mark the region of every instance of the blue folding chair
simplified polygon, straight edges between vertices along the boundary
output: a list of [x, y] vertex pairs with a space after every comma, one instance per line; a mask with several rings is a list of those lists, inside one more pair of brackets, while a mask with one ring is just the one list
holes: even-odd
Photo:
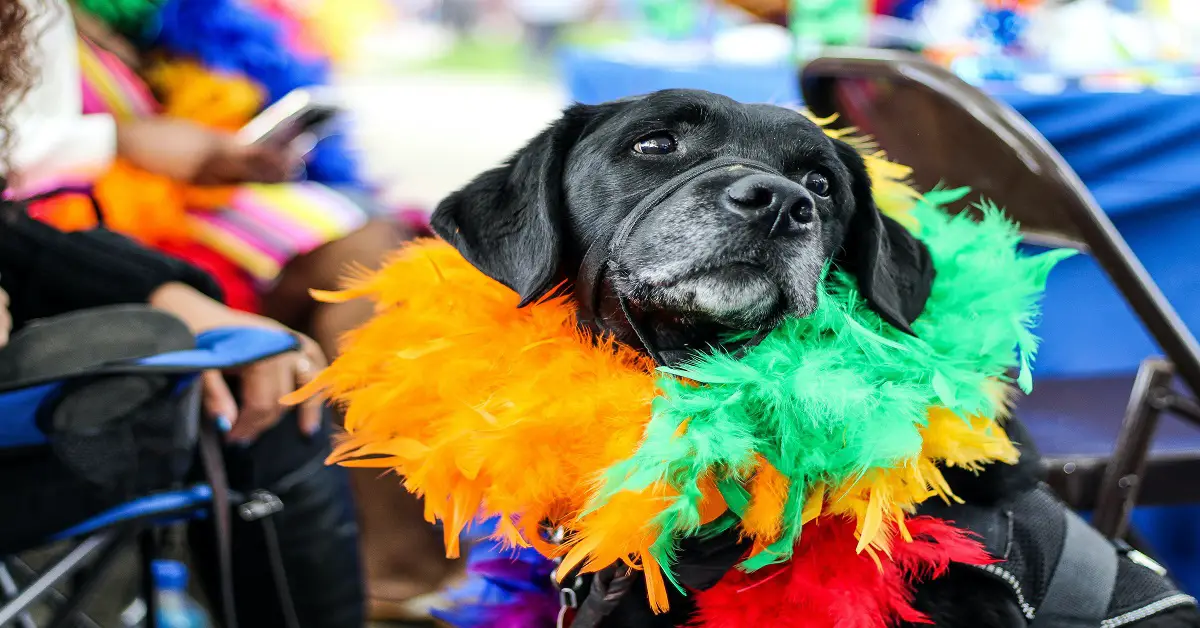
[[[95, 450], [135, 433], [134, 446], [147, 428], [135, 420], [113, 419], [114, 429], [88, 417], [105, 415], [112, 406], [158, 403], [155, 411], [167, 413], [152, 449], [157, 458], [141, 459], [144, 452], [135, 451], [134, 474], [152, 470], [150, 484], [135, 485], [133, 498], [91, 511], [70, 512], [69, 524], [52, 530], [24, 530], [20, 539], [0, 539], [0, 557], [51, 543], [63, 543], [69, 548], [20, 589], [6, 558], [0, 564], [0, 626], [35, 627], [30, 610], [55, 595], [61, 599], [48, 626], [75, 626], [87, 601], [103, 581], [104, 573], [123, 549], [137, 542], [141, 561], [141, 595], [147, 607], [147, 625], [155, 626], [156, 608], [149, 563], [158, 557], [160, 532], [167, 526], [198, 517], [212, 517], [217, 532], [226, 625], [233, 627], [229, 556], [229, 503], [239, 504], [238, 514], [249, 521], [271, 515], [281, 508], [278, 498], [260, 491], [248, 496], [230, 494], [225, 481], [216, 427], [201, 419], [200, 373], [208, 369], [229, 370], [299, 348], [296, 338], [287, 332], [252, 328], [228, 328], [202, 333], [188, 344], [163, 352], [146, 354], [157, 341], [154, 329], [132, 330], [137, 357], [100, 361], [51, 380], [35, 374], [7, 387], [0, 377], [0, 461], [47, 460], [63, 474], [96, 472], [102, 477], [110, 468], [129, 468]], [[128, 310], [134, 327], [147, 321], [162, 323], [164, 314], [140, 307], [142, 311]], [[188, 484], [189, 467], [198, 450], [205, 480]], [[85, 339], [60, 337], [52, 351], [60, 357]], [[62, 600], [55, 587], [70, 581], [73, 594]], [[130, 329], [114, 330], [108, 339], [110, 346]], [[108, 321], [125, 320], [123, 311], [108, 311]], [[62, 416], [77, 418], [66, 436]], [[90, 401], [104, 402], [92, 411], [80, 406]], [[75, 329], [89, 329], [85, 322], [75, 321]], [[6, 516], [30, 517], [28, 510]], [[139, 403], [138, 393], [152, 391]]]

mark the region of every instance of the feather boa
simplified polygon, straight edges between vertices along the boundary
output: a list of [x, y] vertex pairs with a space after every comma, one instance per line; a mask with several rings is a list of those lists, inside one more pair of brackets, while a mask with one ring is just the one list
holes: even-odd
[[[749, 574], [738, 570], [731, 571], [714, 588], [696, 593], [696, 612], [689, 625], [698, 628], [830, 628], [873, 628], [895, 624], [896, 620], [924, 624], [928, 619], [911, 606], [912, 584], [941, 576], [951, 563], [983, 565], [995, 561], [959, 528], [929, 517], [918, 517], [907, 522], [914, 541], [897, 545], [889, 561], [877, 563], [867, 555], [846, 551], [856, 543], [854, 523], [844, 518], [820, 518], [800, 541], [794, 560]], [[460, 605], [451, 611], [437, 613], [439, 619], [457, 628], [549, 628], [554, 626], [559, 604], [558, 592], [550, 578], [555, 563], [530, 550], [507, 549], [499, 542], [486, 540], [471, 548], [467, 568], [470, 580], [452, 596]]]
[[[283, 27], [261, 11], [238, 0], [166, 0], [157, 16], [159, 29], [153, 43], [173, 55], [197, 60], [211, 69], [241, 74], [262, 86], [272, 103], [294, 89], [327, 84], [329, 71], [326, 61], [317, 57], [306, 57], [287, 45], [287, 34]], [[358, 184], [357, 161], [343, 135], [335, 135], [323, 140], [306, 161], [310, 180], [330, 184]]]
[[467, 561], [468, 582], [451, 592], [450, 599], [457, 604], [453, 609], [435, 611], [435, 618], [459, 628], [554, 628], [560, 603], [551, 576], [556, 565], [531, 549], [509, 548], [490, 540], [484, 539], [469, 550]]
[[[850, 527], [822, 542], [819, 560], [826, 564], [870, 564], [901, 592], [916, 575], [936, 573], [941, 563], [920, 558], [932, 526], [905, 519], [926, 498], [955, 499], [937, 467], [1013, 463], [1018, 454], [997, 422], [1004, 408], [1010, 368], [1027, 389], [1037, 340], [1030, 331], [1047, 274], [1069, 251], [1026, 257], [1017, 252], [1018, 231], [993, 207], [983, 205], [981, 220], [946, 215], [937, 206], [960, 199], [966, 192], [938, 190], [920, 198], [880, 170], [893, 166], [875, 157], [876, 200], [913, 229], [928, 245], [938, 272], [929, 301], [912, 338], [888, 327], [861, 301], [852, 278], [831, 270], [814, 315], [787, 321], [739, 361], [718, 351], [676, 368], [655, 369], [643, 355], [607, 340], [587, 337], [576, 328], [572, 301], [560, 296], [517, 310], [518, 296], [480, 273], [445, 243], [429, 241], [406, 247], [377, 274], [359, 273], [342, 293], [317, 295], [328, 302], [368, 296], [378, 304], [375, 319], [347, 336], [341, 357], [292, 401], [322, 392], [346, 407], [346, 434], [330, 459], [345, 465], [394, 468], [409, 489], [425, 497], [426, 517], [443, 521], [449, 554], [458, 554], [458, 535], [475, 517], [498, 517], [497, 539], [562, 560], [563, 573], [577, 566], [589, 572], [619, 561], [644, 571], [651, 605], [664, 611], [675, 547], [680, 538], [736, 525], [754, 544], [742, 571], [795, 569], [794, 549], [809, 546], [800, 529]], [[897, 593], [878, 603], [879, 614], [895, 619], [909, 616]], [[946, 556], [982, 561], [951, 538]], [[549, 544], [546, 531], [561, 527], [568, 533], [565, 545]]]
[[253, 4], [284, 25], [291, 41], [297, 49], [318, 50], [338, 63], [352, 61], [361, 48], [361, 37], [382, 25], [394, 23], [395, 17], [390, 6], [381, 0], [312, 0], [302, 3], [286, 0], [254, 0]]
[[857, 541], [854, 522], [838, 517], [821, 518], [808, 527], [791, 561], [750, 573], [732, 569], [716, 587], [696, 594], [697, 610], [691, 625], [704, 628], [747, 628], [765, 626], [776, 628], [875, 628], [903, 622], [926, 623], [929, 619], [911, 606], [912, 584], [941, 576], [952, 562], [981, 565], [994, 562], [974, 539], [948, 523], [929, 517], [913, 517], [906, 524], [914, 540], [895, 544], [888, 560], [879, 562], [850, 550]]
[[[657, 496], [661, 510], [650, 521], [649, 550], [658, 564], [670, 564], [677, 539], [697, 533], [705, 522], [705, 489], [714, 485], [757, 546], [743, 567], [749, 571], [789, 559], [803, 523], [825, 511], [857, 517], [858, 550], [889, 552], [892, 534], [910, 537], [904, 526], [905, 511], [932, 494], [952, 498], [937, 466], [956, 456], [967, 466], [995, 460], [1014, 463], [1016, 456], [1000, 428], [989, 425], [1004, 403], [998, 385], [1015, 366], [1025, 387], [1037, 341], [1028, 330], [1048, 272], [1065, 253], [1055, 252], [1025, 259], [1016, 252], [1019, 235], [995, 208], [984, 207], [981, 222], [965, 217], [949, 219], [929, 205], [957, 200], [964, 192], [935, 191], [913, 211], [919, 235], [928, 245], [938, 273], [925, 312], [914, 324], [915, 338], [892, 329], [866, 308], [852, 277], [834, 271], [827, 279], [816, 311], [806, 318], [787, 321], [740, 361], [722, 353], [704, 354], [688, 365], [660, 370], [679, 379], [665, 378], [642, 444], [632, 456], [606, 470], [604, 484], [586, 508], [564, 568], [599, 557], [595, 547], [614, 547], [608, 521], [592, 530], [587, 520], [618, 500], [669, 486], [675, 494]], [[969, 421], [978, 423], [976, 431], [960, 430], [961, 439], [945, 449], [922, 432], [944, 435]]]
[[[137, 39], [146, 46], [158, 49], [177, 59], [192, 60], [217, 73], [241, 77], [253, 82], [272, 103], [294, 89], [328, 84], [329, 66], [321, 56], [293, 47], [288, 31], [267, 12], [239, 0], [82, 0], [81, 6], [114, 28]], [[328, 184], [360, 184], [357, 160], [343, 136], [335, 135], [324, 139], [308, 158], [308, 176], [312, 180]]]
[[126, 35], [135, 36], [140, 34], [160, 8], [161, 1], [156, 0], [74, 0], [87, 12], [103, 21], [116, 31]]
[[145, 74], [146, 81], [160, 97], [163, 115], [188, 119], [205, 126], [234, 132], [244, 125], [262, 108], [266, 101], [263, 89], [239, 74], [211, 70], [193, 61], [178, 60], [154, 64]]

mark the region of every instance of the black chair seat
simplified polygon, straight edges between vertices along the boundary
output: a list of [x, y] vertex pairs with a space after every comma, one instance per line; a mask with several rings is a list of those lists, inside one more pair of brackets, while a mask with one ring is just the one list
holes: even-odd
[[[1028, 428], [1045, 460], [1050, 483], [1063, 498], [1076, 508], [1093, 509], [1107, 460], [1111, 457], [1124, 416], [1133, 382], [1130, 376], [1084, 379], [1038, 379], [1033, 394], [1018, 400], [1016, 414]], [[1200, 430], [1173, 415], [1163, 413], [1150, 448], [1147, 470], [1140, 488], [1140, 500], [1147, 503], [1164, 504], [1200, 501]]]

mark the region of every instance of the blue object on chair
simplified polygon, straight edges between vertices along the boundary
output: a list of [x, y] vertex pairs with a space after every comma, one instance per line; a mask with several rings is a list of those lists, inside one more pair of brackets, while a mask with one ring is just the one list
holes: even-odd
[[61, 383], [51, 383], [10, 392], [0, 396], [0, 448], [10, 448], [42, 444], [46, 439], [45, 435], [37, 426], [34, 420], [38, 408], [50, 395], [60, 387]]
[[[105, 372], [153, 372], [187, 374], [212, 369], [235, 368], [296, 349], [299, 345], [295, 337], [286, 331], [243, 327], [214, 329], [197, 336], [195, 349], [165, 353], [160, 355], [109, 365]], [[48, 438], [37, 425], [37, 411], [42, 404], [61, 388], [63, 382], [54, 382], [0, 394], [0, 449], [44, 444]]]
[[159, 515], [169, 515], [184, 512], [193, 512], [208, 505], [212, 501], [213, 491], [209, 485], [197, 485], [186, 489], [156, 494], [136, 499], [111, 509], [51, 537], [52, 542], [90, 534], [102, 529], [133, 520], [142, 519]]
[[[11, 388], [0, 396], [0, 450], [36, 446], [58, 448], [57, 431], [51, 439], [39, 424], [39, 413], [49, 402], [62, 398], [67, 404], [78, 389], [73, 382], [78, 379], [85, 388], [93, 377], [115, 375], [118, 381], [143, 374], [160, 380], [163, 374], [172, 378], [169, 396], [183, 399], [178, 409], [180, 421], [196, 422], [200, 402], [195, 383], [198, 374], [205, 370], [236, 368], [298, 348], [299, 342], [290, 332], [253, 328], [223, 328], [200, 334], [195, 340], [195, 347], [127, 360], [111, 360], [122, 353], [112, 337], [98, 336], [106, 344], [104, 351], [63, 367], [70, 368], [60, 381], [45, 382], [52, 372], [31, 370], [6, 381]], [[6, 603], [0, 603], [0, 624], [12, 620], [28, 621], [27, 610], [62, 580], [73, 577], [79, 586], [77, 599], [67, 600], [58, 618], [69, 622], [116, 554], [119, 542], [140, 529], [145, 537], [145, 529], [199, 516], [211, 510], [215, 497], [213, 488], [206, 483], [179, 490], [164, 490], [121, 503], [58, 532], [37, 530], [16, 532], [49, 541], [78, 540], [77, 547], [35, 579], [26, 590]], [[44, 353], [9, 353], [9, 365], [35, 365], [39, 358], [54, 366], [48, 359], [70, 362], [72, 346], [63, 346], [61, 335], [41, 333], [39, 340], [51, 339]], [[188, 345], [186, 334], [158, 347], [179, 347]], [[144, 561], [154, 558], [153, 540], [142, 548]], [[161, 489], [170, 489], [177, 475], [163, 475]], [[127, 354], [135, 354], [155, 345], [133, 344]], [[66, 451], [74, 457], [80, 450], [70, 446]], [[153, 595], [152, 588], [143, 588], [143, 596]], [[84, 326], [76, 328], [98, 333], [104, 332]], [[142, 335], [155, 333], [149, 326]], [[73, 458], [62, 458], [66, 467]], [[81, 436], [86, 440], [91, 436], [85, 431]]]
[[197, 335], [197, 347], [192, 350], [167, 353], [135, 361], [136, 366], [151, 367], [155, 370], [171, 370], [176, 369], [199, 370], [236, 368], [296, 349], [299, 345], [296, 337], [286, 331], [247, 327], [228, 327], [208, 331]]

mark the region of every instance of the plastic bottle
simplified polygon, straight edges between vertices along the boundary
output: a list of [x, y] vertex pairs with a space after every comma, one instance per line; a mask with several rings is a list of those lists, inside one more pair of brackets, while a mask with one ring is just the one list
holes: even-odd
[[152, 574], [157, 594], [158, 607], [157, 616], [159, 628], [210, 628], [212, 624], [208, 616], [196, 601], [187, 594], [188, 576], [187, 567], [178, 561], [168, 560], [157, 560], [152, 563]]

